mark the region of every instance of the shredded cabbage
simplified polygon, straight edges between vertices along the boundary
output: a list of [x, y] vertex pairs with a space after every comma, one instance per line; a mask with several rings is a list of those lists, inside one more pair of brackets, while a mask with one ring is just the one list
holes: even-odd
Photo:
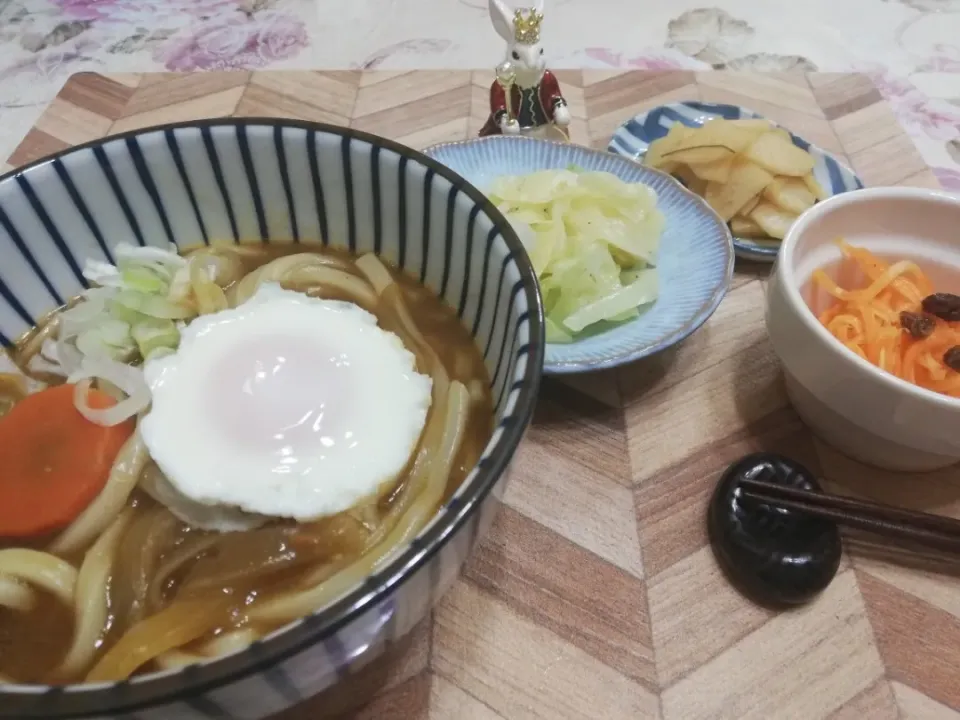
[[547, 318], [546, 331], [547, 341], [556, 343], [573, 342], [578, 334], [606, 323], [622, 322], [638, 316], [639, 309], [655, 302], [658, 292], [656, 257], [665, 217], [657, 208], [657, 195], [651, 187], [637, 183], [626, 183], [611, 173], [571, 169], [547, 170], [516, 176], [503, 176], [494, 181], [488, 195], [512, 224], [530, 257], [539, 279]]

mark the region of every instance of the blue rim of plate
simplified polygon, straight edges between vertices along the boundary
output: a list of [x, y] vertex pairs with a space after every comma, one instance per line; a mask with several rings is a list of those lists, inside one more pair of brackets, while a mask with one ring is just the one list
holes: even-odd
[[[643, 172], [649, 173], [676, 190], [715, 223], [716, 227], [726, 238], [721, 281], [712, 287], [711, 292], [683, 324], [653, 341], [610, 356], [600, 360], [551, 360], [549, 349], [571, 347], [564, 344], [546, 343], [543, 371], [545, 375], [560, 375], [599, 371], [624, 365], [659, 353], [684, 341], [698, 330], [714, 313], [729, 290], [734, 267], [735, 253], [729, 228], [703, 198], [691, 191], [678, 180], [669, 174], [657, 169], [641, 166]], [[442, 165], [446, 154], [473, 148], [494, 148], [501, 144], [506, 147], [515, 146], [525, 153], [537, 145], [560, 152], [593, 156], [617, 164], [630, 161], [621, 154], [551, 139], [495, 135], [440, 143], [428, 147], [421, 152]], [[462, 170], [451, 168], [456, 174], [465, 175]], [[465, 176], [466, 180], [473, 184], [476, 180]], [[618, 328], [614, 327], [607, 332], [617, 332]], [[630, 163], [631, 170], [638, 170]]]
[[[765, 119], [775, 127], [784, 129], [789, 133], [795, 145], [809, 152], [814, 159], [814, 176], [829, 196], [864, 188], [864, 184], [855, 172], [830, 153], [804, 139], [778, 123], [748, 108], [729, 104], [688, 101], [662, 105], [640, 113], [624, 123], [617, 129], [607, 147], [606, 151], [640, 161], [652, 141], [665, 136], [671, 126], [678, 122], [691, 127], [699, 126], [714, 118], [735, 119]], [[744, 260], [772, 263], [777, 257], [781, 243], [775, 240], [762, 240], [732, 236], [736, 255]]]

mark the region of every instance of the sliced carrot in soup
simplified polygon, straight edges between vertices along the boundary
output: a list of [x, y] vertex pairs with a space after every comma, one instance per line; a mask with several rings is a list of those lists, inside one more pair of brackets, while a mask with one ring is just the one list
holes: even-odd
[[[26, 537], [44, 534], [67, 526], [95, 499], [107, 482], [115, 457], [134, 429], [134, 419], [112, 427], [102, 427], [84, 418], [74, 406], [74, 386], [66, 384], [41, 391], [23, 398], [0, 422], [0, 537]], [[115, 401], [104, 393], [91, 389], [87, 402], [94, 408], [111, 407]]]

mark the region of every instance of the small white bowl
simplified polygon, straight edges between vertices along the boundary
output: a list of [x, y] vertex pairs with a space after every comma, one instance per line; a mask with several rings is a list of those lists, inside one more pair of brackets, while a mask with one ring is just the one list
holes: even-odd
[[852, 245], [865, 247], [884, 259], [912, 259], [922, 266], [939, 292], [960, 293], [960, 197], [943, 192], [909, 188], [876, 188], [843, 193], [818, 204], [798, 218], [784, 240], [767, 291], [766, 326], [772, 345], [783, 366], [787, 392], [798, 414], [821, 439], [861, 462], [895, 471], [931, 471], [960, 462], [960, 401], [911, 384], [875, 367], [842, 345], [821, 325], [816, 316], [830, 304], [829, 296], [810, 282], [811, 275], [818, 267], [834, 275], [842, 257], [835, 241], [842, 237]]

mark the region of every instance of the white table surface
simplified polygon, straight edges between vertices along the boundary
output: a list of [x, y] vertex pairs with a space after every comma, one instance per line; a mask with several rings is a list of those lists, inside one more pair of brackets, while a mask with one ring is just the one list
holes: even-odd
[[[387, 69], [492, 67], [502, 58], [503, 46], [488, 21], [486, 0], [0, 0], [0, 160], [7, 157], [70, 74], [86, 70], [101, 72], [270, 68], [380, 68]], [[859, 71], [871, 74], [944, 187], [960, 192], [960, 0], [716, 0], [709, 8], [693, 0], [547, 0], [543, 37], [551, 65], [558, 68], [603, 68], [607, 67], [778, 70], [800, 67], [824, 71]]]

